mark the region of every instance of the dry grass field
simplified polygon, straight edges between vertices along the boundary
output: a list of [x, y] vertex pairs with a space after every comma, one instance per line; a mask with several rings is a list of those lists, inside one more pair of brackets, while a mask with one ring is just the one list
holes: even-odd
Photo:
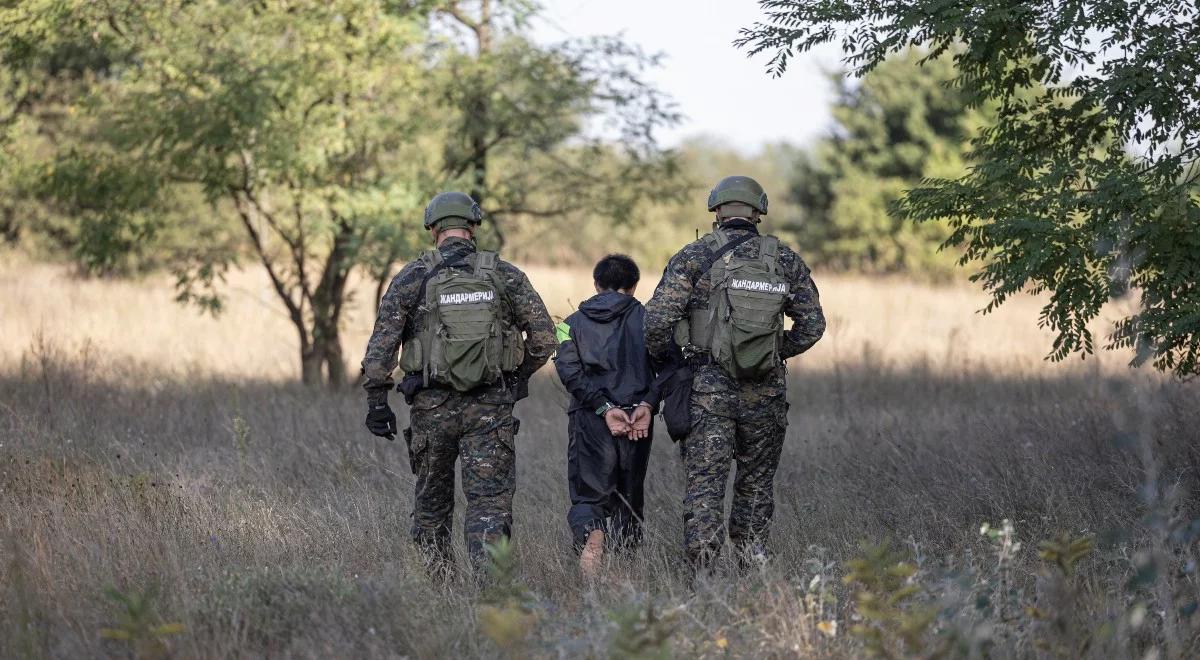
[[[444, 586], [428, 582], [407, 539], [412, 480], [403, 447], [371, 436], [362, 427], [364, 405], [360, 390], [320, 391], [298, 387], [295, 337], [265, 284], [254, 272], [232, 276], [228, 312], [215, 320], [174, 304], [169, 281], [79, 281], [62, 269], [0, 256], [0, 657], [496, 657], [726, 657], [860, 656], [880, 649], [895, 656], [1196, 657], [1198, 645], [1196, 555], [1200, 388], [1125, 368], [1123, 354], [1053, 364], [1042, 361], [1050, 340], [1036, 328], [1037, 300], [1018, 298], [992, 316], [976, 315], [985, 298], [968, 286], [932, 287], [905, 282], [817, 276], [830, 323], [825, 340], [790, 364], [791, 425], [776, 486], [775, 561], [766, 571], [740, 574], [732, 566], [691, 585], [680, 554], [682, 476], [677, 452], [665, 435], [656, 441], [648, 482], [647, 545], [634, 558], [612, 560], [599, 585], [578, 578], [565, 521], [565, 396], [548, 369], [533, 384], [533, 397], [521, 403], [513, 574], [484, 594], [464, 582]], [[531, 276], [555, 314], [567, 313], [591, 288], [586, 272], [532, 269]], [[371, 325], [370, 285], [363, 285], [346, 330], [346, 353], [357, 359]]]

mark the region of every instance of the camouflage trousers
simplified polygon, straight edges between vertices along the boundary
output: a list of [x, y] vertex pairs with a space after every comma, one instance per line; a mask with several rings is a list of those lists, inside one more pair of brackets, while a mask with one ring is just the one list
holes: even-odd
[[727, 533], [741, 557], [748, 552], [763, 553], [774, 509], [773, 481], [778, 466], [786, 431], [788, 405], [782, 391], [764, 396], [743, 392], [693, 392], [690, 407], [692, 427], [688, 436], [680, 445], [686, 476], [684, 515], [685, 552], [694, 566], [709, 567], [719, 555], [726, 535], [724, 519], [724, 501], [731, 464], [736, 466], [733, 498]]
[[512, 506], [515, 489], [515, 436], [520, 423], [512, 416], [513, 404], [483, 402], [478, 396], [442, 391], [428, 391], [418, 394], [410, 413], [410, 428], [404, 432], [416, 481], [411, 532], [413, 540], [424, 552], [431, 565], [449, 566], [452, 519], [455, 502], [455, 463], [461, 459], [461, 481], [466, 500], [464, 531], [468, 552], [475, 570], [482, 572], [488, 561], [485, 546], [512, 534]]

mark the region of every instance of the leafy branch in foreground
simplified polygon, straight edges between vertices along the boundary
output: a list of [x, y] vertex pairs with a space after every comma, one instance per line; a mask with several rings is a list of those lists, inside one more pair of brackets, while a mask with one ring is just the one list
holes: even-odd
[[1141, 293], [1140, 309], [1116, 321], [1107, 348], [1135, 348], [1134, 365], [1150, 360], [1156, 367], [1186, 378], [1200, 373], [1200, 164], [1200, 7], [1186, 1], [1045, 0], [974, 3], [939, 0], [855, 2], [848, 0], [759, 0], [767, 19], [743, 30], [736, 44], [754, 54], [769, 53], [769, 71], [781, 76], [793, 57], [820, 44], [838, 42], [853, 73], [862, 77], [892, 54], [916, 45], [928, 50], [927, 62], [949, 53], [959, 73], [953, 83], [977, 104], [995, 103], [998, 121], [973, 140], [968, 173], [953, 179], [929, 179], [909, 192], [892, 211], [904, 220], [949, 222], [953, 230], [945, 245], [963, 248], [962, 264], [982, 264], [973, 276], [993, 297], [988, 312], [1017, 292], [1050, 293], [1038, 322], [1057, 333], [1049, 358], [1091, 353], [1096, 344], [1089, 326], [1107, 302], [1135, 289]]

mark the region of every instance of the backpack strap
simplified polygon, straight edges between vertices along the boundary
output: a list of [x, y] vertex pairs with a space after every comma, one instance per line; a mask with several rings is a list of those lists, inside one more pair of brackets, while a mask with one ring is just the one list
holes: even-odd
[[779, 249], [779, 242], [777, 237], [773, 236], [763, 236], [760, 245], [760, 257], [763, 263], [767, 268], [769, 273], [773, 275], [777, 273]]
[[509, 299], [506, 294], [506, 289], [504, 279], [498, 268], [499, 257], [497, 253], [492, 251], [482, 251], [475, 254], [474, 271], [476, 277], [489, 279], [494, 286], [509, 320], [515, 318], [515, 312]]
[[[718, 229], [712, 234], [706, 235], [704, 239], [706, 246], [706, 259], [700, 270], [695, 275], [691, 282], [693, 286], [724, 256], [741, 245], [755, 238], [760, 238], [757, 233], [751, 232], [737, 238], [726, 241], [714, 250], [711, 246], [710, 237], [715, 237], [718, 242], [721, 238], [717, 236]], [[725, 236], [722, 231], [720, 236]]]
[[714, 252], [720, 249], [729, 240], [727, 235], [721, 229], [717, 228], [712, 232], [705, 235], [702, 239], [709, 252]]
[[492, 272], [496, 269], [497, 259], [497, 253], [489, 251], [482, 251], [475, 254], [474, 265], [474, 272], [476, 276], [481, 278], [490, 277]]
[[428, 283], [442, 271], [460, 264], [466, 260], [467, 255], [446, 261], [438, 250], [433, 250], [423, 254], [421, 258], [427, 265], [428, 269], [421, 282], [417, 299], [419, 304], [424, 304], [426, 300], [427, 289]]

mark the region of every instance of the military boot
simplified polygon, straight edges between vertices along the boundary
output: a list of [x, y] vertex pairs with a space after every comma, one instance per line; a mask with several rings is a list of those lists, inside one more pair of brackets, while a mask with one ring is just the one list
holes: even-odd
[[770, 561], [770, 555], [764, 544], [758, 541], [753, 541], [740, 546], [736, 553], [739, 569], [743, 571], [755, 569], [760, 570], [766, 568]]

